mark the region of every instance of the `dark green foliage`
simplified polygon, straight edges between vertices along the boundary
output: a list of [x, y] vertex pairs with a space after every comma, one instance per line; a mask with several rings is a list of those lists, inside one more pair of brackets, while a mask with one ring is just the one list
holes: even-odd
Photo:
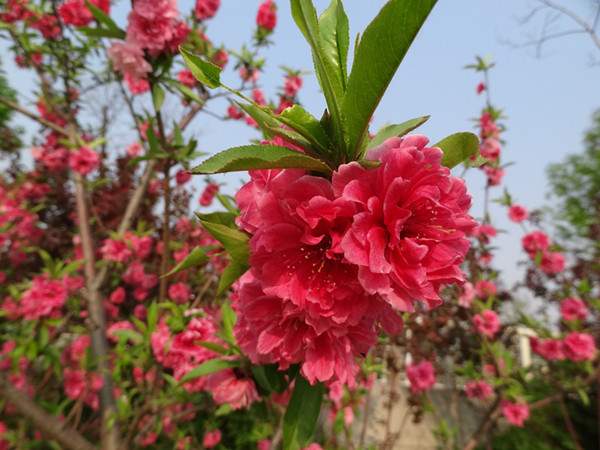
[[[566, 427], [559, 403], [554, 402], [543, 408], [533, 410], [529, 419], [525, 424], [524, 428], [509, 427], [496, 434], [491, 443], [491, 447], [495, 450], [569, 450], [577, 448]], [[596, 392], [591, 390], [587, 393], [590, 399], [589, 405], [585, 405], [579, 398], [575, 397], [566, 399], [567, 410], [575, 428], [582, 447], [586, 450], [593, 450], [598, 449], [597, 411]], [[538, 385], [528, 387], [528, 393], [533, 394], [532, 401], [539, 400], [556, 392], [547, 386]], [[480, 446], [481, 450], [485, 449], [485, 446]]]
[[558, 221], [559, 230], [565, 239], [577, 238], [596, 242], [596, 247], [600, 237], [600, 109], [592, 116], [592, 125], [584, 136], [584, 152], [569, 155], [563, 162], [551, 165], [548, 169], [548, 174], [551, 191], [551, 207]]

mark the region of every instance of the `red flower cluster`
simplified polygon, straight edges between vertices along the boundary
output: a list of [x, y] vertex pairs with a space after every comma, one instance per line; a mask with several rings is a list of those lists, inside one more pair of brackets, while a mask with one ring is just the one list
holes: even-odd
[[295, 363], [302, 364], [302, 372], [309, 381], [339, 381], [352, 384], [358, 368], [354, 359], [367, 351], [375, 343], [380, 326], [393, 334], [401, 325], [400, 317], [392, 310], [412, 311], [420, 301], [427, 309], [441, 304], [439, 291], [443, 285], [465, 281], [459, 267], [469, 246], [466, 234], [476, 225], [468, 214], [470, 200], [463, 182], [451, 176], [449, 170], [441, 165], [441, 150], [426, 147], [427, 139], [420, 135], [401, 139], [393, 138], [369, 154], [369, 158], [382, 163], [377, 169], [368, 170], [354, 162], [340, 167], [331, 181], [306, 174], [300, 170], [251, 171], [251, 180], [238, 192], [237, 200], [240, 210], [239, 225], [251, 235], [251, 270], [239, 281], [234, 303], [240, 315], [236, 331], [241, 348], [256, 362], [277, 362], [282, 370]]
[[273, 0], [264, 0], [259, 7], [256, 18], [256, 22], [259, 27], [269, 32], [273, 31], [277, 23], [277, 7]]
[[195, 9], [195, 15], [198, 20], [204, 20], [212, 18], [215, 16], [220, 6], [220, 0], [196, 0]]
[[[61, 19], [65, 24], [80, 27], [86, 26], [94, 19], [92, 14], [86, 5], [84, 0], [67, 0], [59, 7], [58, 12]], [[90, 0], [90, 3], [97, 7], [105, 13], [108, 14], [110, 9], [110, 0]]]

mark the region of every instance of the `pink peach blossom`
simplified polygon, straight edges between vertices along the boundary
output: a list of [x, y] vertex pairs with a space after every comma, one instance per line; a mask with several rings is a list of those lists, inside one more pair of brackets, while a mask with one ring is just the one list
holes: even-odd
[[215, 16], [220, 6], [220, 0], [196, 0], [195, 9], [195, 15], [198, 20], [204, 20], [212, 18]]
[[114, 42], [108, 50], [108, 55], [113, 65], [114, 69], [124, 75], [128, 74], [135, 79], [145, 79], [147, 75], [152, 69], [151, 65], [145, 60], [143, 50], [137, 43], [130, 41], [125, 41], [123, 42]]
[[463, 180], [452, 176], [449, 170], [441, 165], [441, 149], [427, 147], [428, 140], [425, 136], [415, 135], [402, 138], [391, 138], [379, 147], [370, 151], [366, 158], [382, 163], [377, 169], [366, 169], [354, 162], [340, 166], [333, 176], [333, 185], [336, 196], [352, 205], [356, 210], [352, 215], [352, 224], [340, 243], [345, 259], [359, 267], [358, 278], [367, 293], [380, 295], [397, 308], [404, 311], [413, 311], [415, 301], [422, 301], [430, 309], [442, 303], [439, 292], [443, 285], [465, 282], [460, 266], [470, 245], [466, 235], [475, 228], [475, 223], [468, 213], [471, 203]]
[[69, 165], [72, 170], [84, 176], [87, 175], [98, 168], [100, 163], [100, 158], [98, 153], [87, 147], [82, 147], [70, 153], [69, 160]]
[[571, 332], [563, 339], [563, 345], [565, 357], [573, 361], [578, 362], [595, 359], [596, 351], [596, 344], [593, 336], [587, 333]]
[[495, 283], [489, 280], [481, 280], [476, 283], [475, 288], [476, 293], [478, 297], [482, 299], [486, 299], [490, 297], [495, 296], [497, 292], [497, 289]]
[[406, 374], [411, 386], [411, 391], [415, 393], [422, 393], [432, 388], [436, 381], [435, 371], [433, 365], [428, 361], [419, 362], [421, 363], [408, 365], [406, 369]]
[[498, 315], [494, 311], [490, 310], [486, 310], [481, 313], [474, 316], [473, 319], [473, 323], [477, 331], [481, 334], [490, 338], [493, 338], [500, 329], [501, 324]]
[[471, 398], [475, 398], [480, 400], [484, 400], [492, 396], [494, 391], [491, 385], [485, 381], [481, 380], [470, 380], [465, 385], [465, 390], [467, 397]]
[[268, 31], [273, 31], [277, 23], [277, 14], [276, 16], [277, 9], [276, 5], [273, 0], [264, 0], [260, 5], [257, 14], [256, 18], [256, 22], [259, 27], [264, 29]]
[[560, 305], [560, 310], [563, 320], [568, 321], [581, 320], [585, 320], [589, 313], [587, 306], [583, 300], [576, 298], [571, 297], [563, 300]]
[[524, 221], [529, 217], [529, 213], [527, 209], [523, 206], [518, 204], [514, 204], [509, 207], [508, 215], [510, 220], [516, 223], [520, 223]]
[[508, 422], [515, 426], [519, 427], [523, 427], [524, 423], [529, 417], [530, 412], [528, 404], [523, 402], [511, 402], [507, 400], [504, 400], [501, 405], [502, 413]]
[[219, 429], [214, 429], [216, 430], [209, 431], [205, 433], [203, 439], [203, 444], [202, 442], [203, 447], [207, 449], [212, 448], [218, 445], [221, 441], [222, 437], [221, 432]]

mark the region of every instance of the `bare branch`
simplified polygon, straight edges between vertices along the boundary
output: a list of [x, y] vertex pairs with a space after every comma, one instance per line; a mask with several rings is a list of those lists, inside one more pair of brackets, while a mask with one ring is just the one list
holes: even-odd
[[71, 450], [95, 450], [97, 448], [75, 430], [60, 422], [56, 417], [49, 414], [38, 406], [24, 393], [13, 387], [4, 376], [0, 373], [0, 395], [14, 406], [20, 414], [30, 420], [37, 429], [50, 438], [60, 444], [63, 448]]

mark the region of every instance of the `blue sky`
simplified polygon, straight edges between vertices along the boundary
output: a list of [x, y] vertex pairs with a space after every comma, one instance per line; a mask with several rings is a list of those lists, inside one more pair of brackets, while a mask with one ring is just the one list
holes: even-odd
[[[375, 116], [374, 129], [386, 123], [397, 123], [413, 117], [429, 114], [432, 119], [419, 130], [435, 141], [455, 131], [472, 130], [472, 120], [481, 108], [483, 99], [476, 95], [474, 89], [479, 79], [475, 73], [463, 69], [477, 54], [491, 57], [498, 63], [491, 77], [493, 101], [505, 110], [508, 130], [505, 134], [504, 160], [516, 163], [508, 168], [505, 180], [516, 200], [530, 207], [539, 207], [545, 204], [546, 185], [545, 168], [549, 163], [561, 161], [566, 154], [580, 150], [582, 135], [595, 108], [600, 107], [599, 67], [589, 67], [589, 55], [595, 52], [600, 58], [600, 52], [583, 36], [568, 37], [549, 44], [542, 59], [536, 59], [531, 50], [512, 48], [503, 41], [525, 41], [527, 31], [535, 31], [535, 27], [518, 25], [517, 19], [528, 12], [532, 3], [526, 0], [440, 0], [412, 47]], [[261, 80], [267, 94], [274, 98], [275, 87], [281, 83], [280, 65], [312, 70], [309, 50], [292, 21], [287, 0], [279, 0], [279, 23], [273, 38], [275, 44], [264, 52], [268, 64]], [[213, 42], [235, 49], [249, 40], [259, 0], [223, 0], [219, 14], [211, 22], [207, 33]], [[222, 122], [203, 115], [192, 126], [192, 131], [198, 138], [202, 149], [212, 152], [246, 142], [257, 134], [241, 123]], [[510, 279], [517, 278], [515, 263], [520, 256], [520, 230], [506, 220], [504, 210], [493, 208], [495, 226], [508, 231], [496, 240], [500, 248], [495, 265], [507, 271]], [[384, 0], [344, 0], [353, 34], [362, 30], [384, 3]], [[325, 107], [313, 75], [307, 76], [301, 99], [304, 105], [318, 116]], [[481, 216], [484, 178], [475, 170], [467, 179], [474, 198], [473, 216]], [[9, 61], [4, 64], [12, 83], [23, 93], [32, 90], [31, 77], [13, 69]], [[129, 2], [122, 1], [113, 11], [119, 22], [123, 22]], [[181, 11], [189, 11], [192, 1], [179, 1]], [[322, 10], [328, 2], [324, 0], [314, 0], [318, 10]], [[238, 79], [230, 70], [224, 77], [233, 83]], [[571, 0], [579, 5], [586, 0]], [[240, 177], [226, 179], [235, 183]]]

